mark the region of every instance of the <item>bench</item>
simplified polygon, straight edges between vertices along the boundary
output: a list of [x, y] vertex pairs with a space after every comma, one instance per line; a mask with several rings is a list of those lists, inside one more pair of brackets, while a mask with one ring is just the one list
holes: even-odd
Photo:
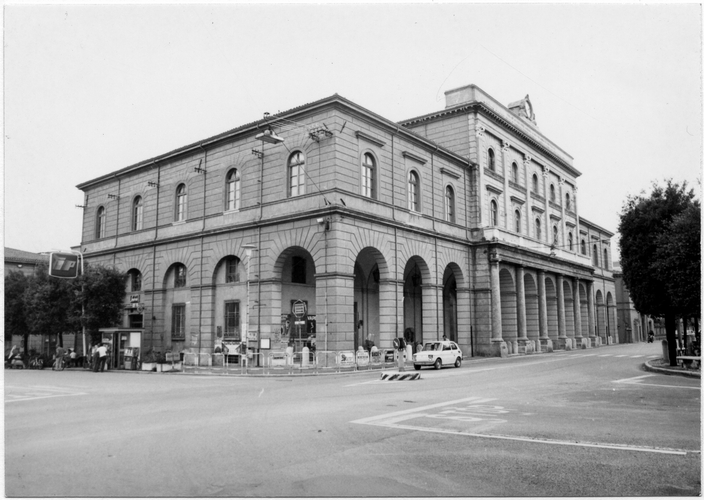
[[689, 369], [690, 367], [695, 369], [701, 366], [701, 356], [677, 356], [676, 360], [678, 364], [680, 364], [684, 367]]

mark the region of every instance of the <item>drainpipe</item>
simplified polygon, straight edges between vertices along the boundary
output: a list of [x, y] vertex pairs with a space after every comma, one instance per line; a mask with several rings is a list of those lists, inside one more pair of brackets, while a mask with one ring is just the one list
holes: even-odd
[[199, 327], [198, 331], [199, 339], [199, 351], [198, 360], [200, 363], [200, 355], [202, 347], [202, 323], [203, 305], [202, 301], [203, 295], [203, 272], [204, 238], [203, 233], [205, 229], [206, 211], [207, 174], [207, 150], [203, 147], [201, 142], [199, 146], [203, 152], [203, 157], [204, 155], [202, 172], [203, 178], [203, 210], [202, 217], [203, 221], [202, 226], [202, 231], [200, 239], [200, 276], [199, 299]]
[[[118, 184], [117, 199], [116, 228], [115, 241], [113, 248], [117, 248], [118, 244], [119, 234], [119, 227], [120, 219], [119, 221], [120, 205], [121, 185], [121, 181], [116, 173], [112, 176], [117, 180]], [[116, 258], [113, 252], [113, 267], [115, 264]]]
[[157, 193], [156, 207], [155, 222], [155, 233], [153, 241], [152, 275], [151, 313], [152, 317], [150, 320], [151, 329], [150, 334], [150, 348], [153, 348], [154, 324], [155, 318], [154, 303], [155, 305], [156, 271], [156, 250], [158, 234], [159, 220], [159, 208], [160, 186], [160, 165], [153, 161], [153, 163], [157, 168], [157, 187], [156, 185]]

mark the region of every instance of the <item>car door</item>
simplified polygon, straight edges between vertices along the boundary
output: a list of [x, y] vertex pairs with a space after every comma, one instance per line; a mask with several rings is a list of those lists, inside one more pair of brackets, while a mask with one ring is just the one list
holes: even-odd
[[442, 359], [442, 365], [446, 365], [454, 363], [454, 359], [452, 348], [451, 346], [448, 342], [447, 344], [443, 344], [442, 349], [443, 349], [441, 357]]

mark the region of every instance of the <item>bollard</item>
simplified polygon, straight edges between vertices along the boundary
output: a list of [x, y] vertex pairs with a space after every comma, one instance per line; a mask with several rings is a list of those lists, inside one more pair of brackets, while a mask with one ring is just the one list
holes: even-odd
[[662, 344], [663, 360], [666, 364], [670, 362], [668, 345], [668, 341], [666, 340], [662, 340]]
[[302, 352], [302, 356], [301, 365], [304, 366], [309, 366], [310, 364], [309, 349], [308, 347], [303, 347]]
[[398, 351], [397, 349], [397, 362], [398, 370], [401, 372], [405, 371], [404, 356], [404, 351], [403, 349], [399, 349]]

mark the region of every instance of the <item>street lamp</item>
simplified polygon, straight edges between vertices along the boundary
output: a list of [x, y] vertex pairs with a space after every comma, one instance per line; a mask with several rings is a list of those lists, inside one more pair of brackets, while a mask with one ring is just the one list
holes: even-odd
[[[249, 342], [249, 330], [250, 308], [250, 278], [251, 256], [253, 251], [258, 250], [256, 244], [246, 243], [241, 246], [245, 251], [247, 258], [247, 264], [246, 268], [247, 278], [247, 286], [246, 290], [247, 298], [247, 304], [245, 316], [245, 322], [246, 346]], [[246, 351], [244, 354], [246, 355]]]

